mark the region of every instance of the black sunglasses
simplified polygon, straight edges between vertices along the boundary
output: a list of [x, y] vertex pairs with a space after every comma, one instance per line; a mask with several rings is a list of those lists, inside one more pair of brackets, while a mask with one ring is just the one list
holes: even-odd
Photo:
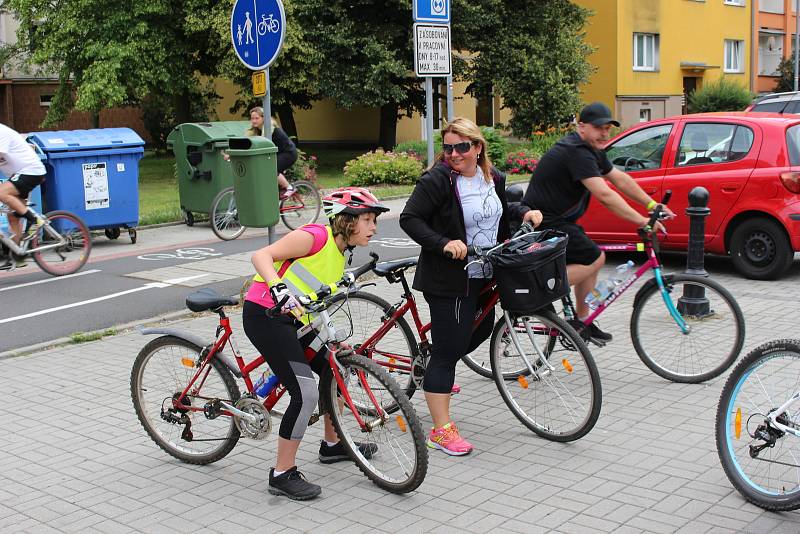
[[465, 154], [469, 151], [473, 144], [473, 143], [468, 141], [454, 144], [448, 144], [444, 143], [442, 144], [443, 152], [446, 154], [452, 154], [453, 150], [455, 150], [460, 154]]

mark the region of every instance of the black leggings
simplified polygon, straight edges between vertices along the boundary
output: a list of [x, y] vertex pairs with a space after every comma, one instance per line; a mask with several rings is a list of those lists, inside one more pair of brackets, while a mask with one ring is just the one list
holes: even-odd
[[431, 335], [432, 341], [431, 356], [426, 368], [423, 386], [424, 391], [434, 393], [450, 393], [455, 380], [455, 368], [458, 361], [466, 354], [470, 353], [490, 335], [494, 321], [494, 310], [491, 311], [473, 333], [473, 323], [485, 298], [479, 295], [480, 291], [488, 282], [484, 279], [470, 279], [468, 295], [464, 297], [446, 297], [423, 293], [424, 297], [429, 306], [431, 321]]
[[309, 419], [317, 405], [319, 396], [317, 384], [311, 372], [312, 370], [319, 375], [329, 365], [324, 354], [328, 351], [323, 347], [309, 363], [305, 355], [305, 351], [317, 336], [314, 331], [298, 340], [297, 333], [300, 323], [285, 315], [272, 318], [266, 315], [266, 308], [246, 300], [243, 306], [243, 322], [245, 333], [251, 342], [265, 359], [270, 368], [287, 390], [290, 396], [290, 402], [282, 419], [279, 430], [279, 437], [289, 440], [301, 440], [308, 425]]

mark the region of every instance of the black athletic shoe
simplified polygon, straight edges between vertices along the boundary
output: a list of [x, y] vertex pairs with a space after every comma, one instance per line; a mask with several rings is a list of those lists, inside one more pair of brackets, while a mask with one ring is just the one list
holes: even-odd
[[[345, 449], [341, 441], [332, 446], [327, 445], [326, 440], [321, 440], [319, 452], [319, 460], [321, 463], [328, 464], [349, 460], [351, 460]], [[360, 452], [366, 459], [370, 459], [378, 449], [377, 444], [371, 443], [365, 443], [355, 442]]]
[[581, 336], [587, 343], [591, 338], [599, 341], [608, 342], [612, 340], [613, 336], [609, 333], [603, 331], [593, 322], [588, 326], [580, 320], [574, 319], [567, 321]]
[[273, 495], [286, 496], [293, 500], [309, 500], [318, 497], [321, 493], [321, 487], [307, 481], [302, 473], [298, 471], [296, 466], [277, 476], [274, 475], [274, 468], [270, 468], [268, 492]]
[[589, 326], [590, 336], [591, 338], [607, 342], [612, 340], [613, 338], [612, 334], [603, 331], [598, 327], [596, 323], [592, 322]]

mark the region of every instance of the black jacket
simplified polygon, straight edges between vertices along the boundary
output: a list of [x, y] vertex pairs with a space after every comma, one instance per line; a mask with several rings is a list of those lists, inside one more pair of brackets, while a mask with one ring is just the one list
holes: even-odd
[[[463, 296], [467, 294], [468, 278], [465, 268], [467, 260], [455, 260], [444, 256], [443, 248], [451, 239], [466, 242], [466, 232], [461, 204], [456, 187], [457, 172], [451, 169], [446, 163], [438, 162], [434, 167], [426, 171], [419, 179], [400, 217], [400, 226], [410, 237], [422, 247], [412, 288], [420, 291], [443, 296]], [[520, 218], [531, 208], [520, 204], [509, 208], [505, 193], [505, 176], [497, 169], [491, 168], [496, 192], [503, 209], [498, 230], [498, 240], [502, 241], [510, 237], [509, 217]]]

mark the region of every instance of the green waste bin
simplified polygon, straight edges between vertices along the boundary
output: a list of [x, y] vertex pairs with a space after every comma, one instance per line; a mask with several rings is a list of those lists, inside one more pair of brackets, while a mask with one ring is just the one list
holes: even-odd
[[232, 169], [230, 163], [224, 159], [223, 152], [227, 150], [230, 138], [243, 136], [250, 126], [249, 121], [223, 121], [219, 122], [185, 123], [176, 126], [167, 138], [167, 146], [173, 150], [176, 160], [176, 171], [181, 209], [183, 210], [186, 223], [191, 226], [194, 222], [193, 213], [209, 214], [214, 199], [220, 191], [232, 186]]
[[279, 215], [277, 176], [277, 147], [271, 140], [260, 136], [231, 138], [228, 151], [233, 172], [233, 186], [239, 221], [243, 226], [260, 228], [273, 226], [277, 223]]

